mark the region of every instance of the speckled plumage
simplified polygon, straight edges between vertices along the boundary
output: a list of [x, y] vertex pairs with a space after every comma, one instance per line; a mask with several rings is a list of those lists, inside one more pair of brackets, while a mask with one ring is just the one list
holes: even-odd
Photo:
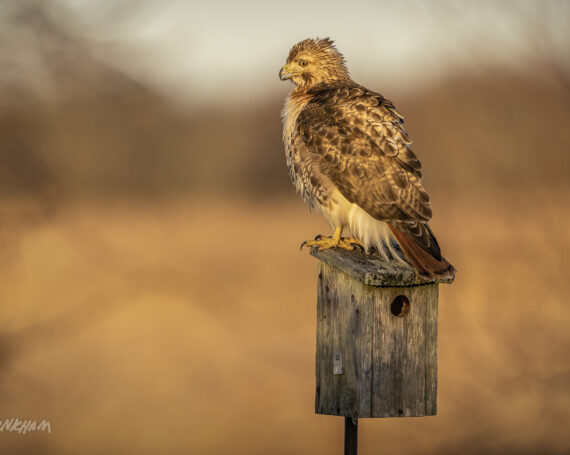
[[381, 95], [354, 82], [349, 76], [344, 59], [330, 39], [302, 41], [294, 46], [280, 75], [282, 79], [292, 79], [296, 86], [287, 99], [283, 112], [283, 136], [288, 166], [293, 183], [310, 207], [318, 209], [334, 229], [339, 226], [346, 228], [368, 248], [374, 247], [389, 259], [398, 259], [412, 263], [419, 272], [427, 275], [450, 273], [453, 267], [442, 258], [438, 244], [427, 223], [432, 215], [429, 197], [421, 184], [422, 170], [420, 162], [410, 147], [411, 142], [403, 126], [403, 119], [392, 103]]

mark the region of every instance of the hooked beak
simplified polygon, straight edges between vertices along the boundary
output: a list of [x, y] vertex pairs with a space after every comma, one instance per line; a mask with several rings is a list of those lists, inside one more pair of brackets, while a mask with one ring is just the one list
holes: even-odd
[[285, 65], [285, 66], [281, 68], [279, 72], [279, 76], [280, 80], [284, 81], [290, 79], [292, 79], [291, 78], [293, 74], [290, 72], [289, 71], [287, 65]]

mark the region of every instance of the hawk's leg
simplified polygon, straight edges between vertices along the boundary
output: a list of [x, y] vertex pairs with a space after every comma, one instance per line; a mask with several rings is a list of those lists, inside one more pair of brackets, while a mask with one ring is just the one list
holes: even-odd
[[333, 236], [329, 237], [322, 236], [318, 236], [313, 240], [306, 241], [301, 244], [301, 249], [305, 246], [311, 247], [315, 247], [319, 250], [323, 250], [333, 248], [342, 248], [348, 250], [353, 250], [357, 246], [363, 248], [361, 242], [354, 238], [350, 238], [346, 239], [341, 237], [342, 227], [338, 226], [335, 230]]

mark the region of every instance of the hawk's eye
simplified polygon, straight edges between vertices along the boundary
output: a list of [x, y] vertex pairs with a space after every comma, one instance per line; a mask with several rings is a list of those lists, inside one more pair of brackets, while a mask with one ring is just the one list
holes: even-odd
[[299, 62], [300, 66], [305, 67], [308, 65], [308, 62], [304, 60], [300, 60]]

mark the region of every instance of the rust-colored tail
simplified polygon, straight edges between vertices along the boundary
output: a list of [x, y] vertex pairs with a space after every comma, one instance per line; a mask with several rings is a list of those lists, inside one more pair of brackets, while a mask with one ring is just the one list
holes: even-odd
[[[423, 247], [417, 242], [401, 231], [394, 226], [388, 223], [388, 226], [392, 234], [409, 260], [416, 269], [420, 275], [427, 277], [441, 279], [453, 278], [456, 270], [448, 261], [439, 254], [439, 246], [436, 252], [438, 257], [434, 256], [434, 252], [431, 252]], [[428, 228], [429, 234], [433, 239], [433, 242], [437, 245], [436, 239]]]

